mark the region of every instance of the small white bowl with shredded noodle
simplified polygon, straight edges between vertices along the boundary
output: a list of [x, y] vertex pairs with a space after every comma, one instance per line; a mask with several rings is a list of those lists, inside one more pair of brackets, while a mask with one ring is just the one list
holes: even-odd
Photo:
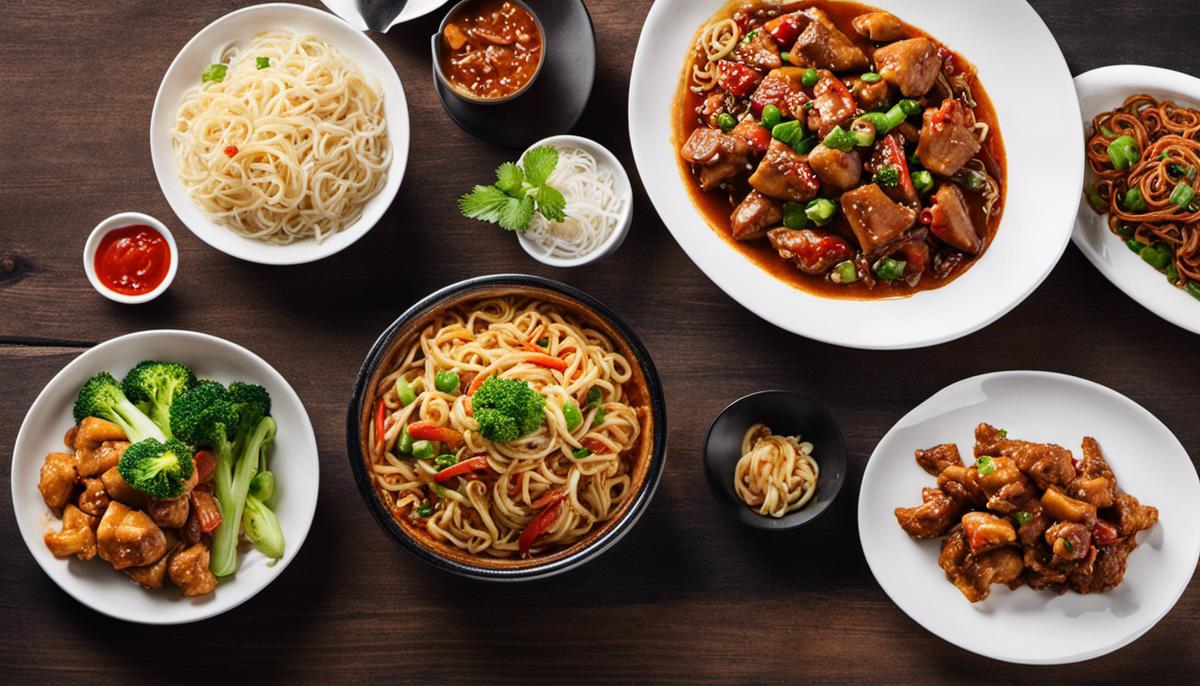
[[547, 265], [558, 267], [576, 267], [596, 261], [615, 251], [623, 242], [628, 233], [632, 218], [632, 187], [624, 167], [608, 149], [592, 140], [572, 135], [559, 135], [544, 139], [530, 146], [529, 150], [544, 146], [554, 147], [559, 153], [559, 161], [547, 183], [561, 192], [566, 200], [566, 221], [553, 222], [536, 213], [527, 230], [517, 233], [521, 247], [533, 258]]

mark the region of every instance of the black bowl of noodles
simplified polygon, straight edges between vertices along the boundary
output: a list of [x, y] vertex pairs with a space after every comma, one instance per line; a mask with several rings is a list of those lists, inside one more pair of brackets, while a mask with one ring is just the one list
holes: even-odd
[[435, 567], [462, 576], [489, 581], [524, 581], [556, 575], [601, 555], [631, 529], [650, 502], [664, 469], [667, 431], [662, 386], [649, 354], [632, 330], [611, 309], [581, 291], [553, 280], [527, 275], [495, 275], [469, 279], [438, 290], [408, 309], [382, 333], [370, 350], [355, 381], [347, 419], [348, 456], [359, 491], [378, 524], [405, 550]]
[[704, 444], [703, 463], [706, 479], [714, 498], [738, 521], [754, 528], [777, 531], [797, 528], [815, 519], [831, 505], [843, 486], [847, 467], [847, 450], [843, 434], [830, 412], [817, 401], [790, 391], [768, 390], [750, 394], [732, 402], [712, 422]]

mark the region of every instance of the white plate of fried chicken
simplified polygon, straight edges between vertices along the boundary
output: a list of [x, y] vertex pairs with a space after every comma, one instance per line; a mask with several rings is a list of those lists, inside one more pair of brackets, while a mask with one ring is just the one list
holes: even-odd
[[1048, 372], [1016, 371], [974, 376], [943, 389], [902, 418], [879, 443], [865, 471], [859, 499], [859, 533], [865, 557], [878, 582], [900, 609], [933, 633], [962, 648], [998, 660], [1030, 664], [1060, 664], [1096, 658], [1136, 640], [1170, 611], [1189, 583], [1200, 555], [1200, 480], [1186, 451], [1167, 427], [1134, 401], [1094, 382]]

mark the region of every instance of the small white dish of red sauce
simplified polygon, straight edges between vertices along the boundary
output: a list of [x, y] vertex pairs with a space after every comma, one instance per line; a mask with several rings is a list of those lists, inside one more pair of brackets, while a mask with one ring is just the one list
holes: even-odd
[[169, 288], [176, 274], [178, 266], [178, 250], [173, 236], [164, 224], [149, 215], [136, 212], [122, 212], [105, 219], [93, 229], [85, 245], [83, 257], [85, 273], [94, 289], [108, 299], [125, 304], [140, 304], [155, 299]]

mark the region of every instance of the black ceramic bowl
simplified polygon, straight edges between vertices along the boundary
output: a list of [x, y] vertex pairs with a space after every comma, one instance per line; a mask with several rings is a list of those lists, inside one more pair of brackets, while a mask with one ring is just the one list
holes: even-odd
[[[442, 288], [411, 307], [383, 332], [367, 354], [354, 386], [347, 417], [347, 443], [350, 465], [362, 498], [379, 524], [403, 549], [431, 565], [462, 576], [489, 581], [520, 581], [547, 577], [573, 568], [599, 556], [631, 529], [650, 502], [663, 472], [667, 437], [665, 404], [660, 380], [647, 350], [628, 326], [608, 307], [577, 289], [549, 279], [526, 275], [496, 275], [470, 279]], [[555, 304], [608, 336], [618, 350], [634, 363], [630, 384], [631, 400], [645, 409], [642, 437], [635, 451], [631, 495], [612, 518], [572, 545], [529, 560], [501, 559], [475, 555], [432, 539], [425, 531], [395, 519], [375, 488], [366, 445], [374, 400], [371, 391], [386, 372], [395, 351], [407, 347], [431, 319], [446, 308], [499, 296], [534, 297]]]
[[[807, 397], [783, 390], [767, 390], [747, 395], [733, 402], [722, 411], [711, 424], [704, 446], [703, 461], [706, 478], [713, 496], [737, 520], [752, 527], [769, 530], [786, 530], [801, 526], [816, 518], [829, 507], [840, 491], [844, 481], [847, 467], [847, 452], [844, 438], [835, 420], [825, 407]], [[779, 518], [760, 515], [744, 503], [735, 492], [733, 483], [736, 464], [741, 457], [741, 441], [746, 430], [755, 423], [763, 423], [777, 435], [797, 435], [814, 446], [812, 455], [819, 467], [819, 479], [815, 496], [805, 507]]]

